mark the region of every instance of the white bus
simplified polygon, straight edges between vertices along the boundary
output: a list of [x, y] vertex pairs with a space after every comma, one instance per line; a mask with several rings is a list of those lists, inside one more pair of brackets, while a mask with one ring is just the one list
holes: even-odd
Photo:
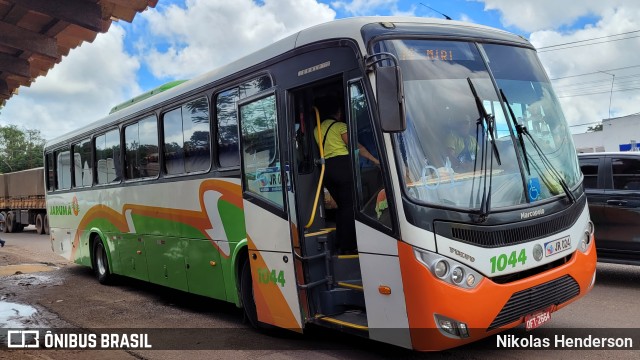
[[[105, 118], [46, 143], [47, 199], [53, 249], [79, 264], [93, 267], [100, 282], [109, 282], [115, 273], [237, 304], [257, 328], [266, 324], [302, 332], [309, 323], [324, 325], [415, 350], [438, 350], [462, 345], [521, 324], [533, 329], [549, 319], [552, 313], [586, 294], [594, 284], [596, 263], [593, 233], [574, 147], [558, 100], [530, 42], [516, 35], [475, 24], [420, 18], [373, 17], [338, 20], [303, 30], [242, 59], [112, 113]], [[357, 254], [341, 255], [336, 252], [335, 213], [323, 189], [324, 161], [312, 133], [321, 119], [314, 106], [319, 97], [338, 97], [345, 114], [351, 163], [344, 173], [352, 178]], [[525, 128], [530, 107], [542, 109], [544, 126]], [[379, 167], [357, 156], [359, 143], [380, 161]]]

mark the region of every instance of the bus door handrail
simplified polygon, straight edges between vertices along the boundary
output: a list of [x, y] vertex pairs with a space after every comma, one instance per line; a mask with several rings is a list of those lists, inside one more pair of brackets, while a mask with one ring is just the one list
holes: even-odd
[[314, 106], [313, 109], [315, 113], [317, 129], [318, 137], [318, 143], [320, 154], [320, 158], [318, 162], [321, 166], [321, 170], [313, 206], [309, 221], [304, 228], [306, 229], [310, 228], [314, 221], [319, 199], [320, 193], [322, 189], [325, 169], [325, 165], [324, 152], [322, 141], [321, 142], [322, 136], [320, 118], [319, 112], [318, 108]]

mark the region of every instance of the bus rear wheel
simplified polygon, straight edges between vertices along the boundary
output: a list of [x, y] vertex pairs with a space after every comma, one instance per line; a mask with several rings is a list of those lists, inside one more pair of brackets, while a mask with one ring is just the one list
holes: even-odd
[[42, 214], [37, 214], [36, 217], [35, 222], [36, 232], [38, 235], [42, 235], [44, 232], [44, 223]]
[[93, 251], [93, 268], [95, 275], [97, 279], [100, 283], [105, 285], [110, 283], [113, 276], [109, 270], [109, 266], [108, 259], [105, 248], [100, 238], [96, 238], [94, 242]]
[[254, 298], [252, 278], [251, 273], [249, 259], [246, 259], [241, 269], [240, 284], [240, 291], [241, 299], [244, 311], [246, 317], [254, 328], [258, 329], [259, 325], [257, 317], [257, 312]]

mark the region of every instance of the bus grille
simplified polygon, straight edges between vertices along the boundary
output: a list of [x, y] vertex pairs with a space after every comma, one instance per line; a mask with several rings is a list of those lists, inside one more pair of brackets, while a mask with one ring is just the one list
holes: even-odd
[[545, 221], [529, 221], [528, 225], [518, 227], [508, 226], [495, 226], [487, 227], [468, 225], [436, 222], [436, 232], [441, 235], [446, 236], [450, 234], [452, 238], [479, 246], [491, 248], [518, 244], [545, 237], [566, 230], [575, 223], [583, 211], [586, 197], [584, 196], [580, 202], [564, 213]]
[[575, 297], [579, 294], [580, 290], [579, 284], [569, 275], [564, 276], [546, 283], [514, 293], [491, 324], [487, 330], [492, 330], [501, 326], [509, 324], [527, 315], [539, 310], [542, 310], [552, 305], [559, 305]]

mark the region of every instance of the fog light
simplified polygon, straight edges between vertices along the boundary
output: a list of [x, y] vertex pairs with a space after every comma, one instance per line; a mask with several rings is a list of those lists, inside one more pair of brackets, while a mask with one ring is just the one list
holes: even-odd
[[467, 286], [472, 287], [475, 283], [476, 280], [474, 275], [473, 274], [469, 274], [466, 279], [466, 282]]
[[588, 232], [590, 231], [585, 231], [585, 242], [587, 245], [590, 244], [591, 239], [592, 237], [592, 233]]
[[437, 277], [442, 278], [446, 276], [449, 267], [447, 262], [443, 260], [439, 260], [436, 264], [434, 268], [434, 273], [435, 273]]
[[458, 325], [460, 337], [464, 338], [469, 337], [469, 334], [468, 329], [465, 323], [459, 323]]
[[590, 235], [594, 233], [595, 227], [593, 222], [591, 221], [589, 221], [587, 225], [587, 231], [588, 231]]
[[457, 333], [455, 329], [452, 321], [444, 319], [440, 319], [442, 320], [439, 320], [439, 327], [446, 332], [453, 335], [457, 335]]
[[464, 277], [464, 272], [462, 268], [458, 267], [457, 267], [453, 269], [451, 275], [451, 279], [454, 283], [458, 284], [462, 282]]

